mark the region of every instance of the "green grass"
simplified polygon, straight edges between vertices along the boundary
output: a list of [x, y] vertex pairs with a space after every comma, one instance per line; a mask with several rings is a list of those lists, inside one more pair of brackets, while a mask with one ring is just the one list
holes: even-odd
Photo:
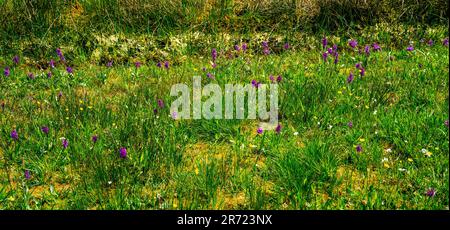
[[[74, 75], [68, 75], [62, 63], [58, 63], [51, 79], [46, 76], [49, 69], [39, 70], [29, 62], [15, 66], [9, 57], [3, 57], [3, 66], [11, 66], [11, 76], [0, 78], [0, 101], [5, 107], [0, 109], [0, 209], [449, 209], [449, 128], [443, 124], [448, 118], [449, 62], [448, 49], [438, 41], [431, 47], [417, 41], [413, 53], [401, 48], [390, 48], [390, 43], [382, 44], [383, 50], [367, 56], [348, 49], [345, 40], [339, 44], [340, 63], [336, 66], [322, 61], [320, 48], [295, 45], [293, 50], [275, 52], [267, 56], [262, 55], [255, 43], [246, 54], [240, 54], [230, 59], [223, 55], [218, 58], [216, 70], [211, 68], [209, 55], [194, 55], [195, 51], [183, 54], [186, 58], [171, 62], [170, 70], [158, 69], [153, 61], [146, 59], [139, 70], [127, 62], [109, 68], [86, 62], [74, 63]], [[172, 120], [168, 110], [173, 99], [169, 95], [172, 84], [186, 82], [189, 86], [194, 75], [202, 75], [203, 83], [214, 82], [222, 86], [227, 83], [248, 83], [253, 79], [268, 84], [270, 75], [283, 75], [279, 97], [281, 134], [269, 130], [257, 136], [258, 120]], [[366, 69], [366, 75], [361, 78], [354, 66], [360, 61]], [[129, 151], [126, 160], [119, 157], [121, 146]], [[430, 188], [436, 188], [436, 196], [430, 198], [424, 194]], [[20, 140], [12, 140], [9, 133], [15, 128]], [[356, 74], [354, 82], [347, 84], [349, 72]], [[68, 149], [62, 148], [61, 137], [69, 140]], [[51, 128], [47, 136], [40, 131], [42, 125]], [[202, 67], [215, 76], [215, 80], [208, 79]], [[27, 79], [28, 71], [36, 74], [36, 80]], [[165, 101], [165, 108], [158, 108], [157, 99]], [[30, 170], [31, 179], [24, 179], [24, 170]], [[42, 60], [42, 69], [50, 58], [57, 59], [56, 55]], [[430, 157], [424, 155], [422, 148], [433, 153]], [[91, 141], [92, 135], [98, 135], [97, 144]], [[362, 153], [355, 150], [357, 144], [362, 146]], [[353, 128], [346, 126], [352, 120]]]

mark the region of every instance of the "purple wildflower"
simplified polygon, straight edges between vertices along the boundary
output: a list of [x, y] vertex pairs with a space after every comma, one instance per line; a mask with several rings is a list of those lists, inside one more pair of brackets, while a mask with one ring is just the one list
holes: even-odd
[[434, 197], [436, 194], [436, 190], [433, 188], [431, 188], [427, 190], [425, 194], [427, 195], [425, 196]]
[[48, 79], [49, 78], [52, 78], [52, 72], [49, 71], [47, 74]]
[[67, 148], [69, 143], [67, 139], [64, 138], [62, 141], [62, 145], [65, 150]]
[[449, 127], [449, 120], [445, 120], [447, 121], [444, 121], [444, 125], [448, 127]]
[[350, 73], [350, 74], [347, 79], [347, 83], [352, 83], [354, 79], [354, 77], [353, 73]]
[[156, 108], [153, 110], [154, 114], [157, 114], [158, 110]]
[[214, 77], [211, 73], [207, 73], [206, 76], [211, 79], [214, 79]]
[[350, 122], [347, 123], [349, 124], [347, 124], [349, 128], [352, 128], [353, 126], [353, 124], [351, 120]]
[[30, 72], [27, 74], [28, 78], [33, 79], [35, 79], [35, 77], [33, 73]]
[[282, 128], [281, 124], [278, 124], [276, 128], [275, 127], [275, 131], [278, 135], [281, 131], [281, 127]]
[[61, 98], [63, 95], [62, 91], [59, 91], [58, 96], [58, 98]]
[[359, 152], [363, 151], [362, 150], [362, 146], [361, 145], [357, 145], [356, 147], [356, 151]]
[[67, 67], [66, 68], [67, 73], [72, 74], [73, 74], [73, 70], [72, 67], [69, 66]]
[[167, 61], [164, 62], [164, 67], [167, 69], [169, 69], [169, 62]]
[[356, 40], [352, 39], [353, 40], [350, 40], [348, 44], [349, 44], [350, 47], [355, 48], [356, 48], [356, 47], [358, 44]]
[[217, 67], [216, 63], [212, 63], [211, 67], [212, 65], [212, 68], [216, 68]]
[[211, 52], [212, 60], [215, 61], [217, 57], [217, 51], [214, 47]]
[[136, 68], [140, 68], [141, 66], [141, 62], [137, 61], [134, 63], [135, 67]]
[[368, 45], [366, 45], [364, 49], [364, 51], [366, 55], [370, 55], [370, 46]]
[[19, 139], [17, 131], [15, 129], [11, 131], [10, 135], [13, 140], [17, 141]]
[[176, 111], [175, 111], [170, 115], [172, 115], [172, 119], [176, 119], [178, 115]]
[[322, 45], [324, 49], [327, 47], [328, 43], [328, 41], [326, 37], [323, 37], [322, 41]]
[[262, 134], [263, 132], [263, 130], [260, 126], [257, 130], [258, 135], [259, 134]]
[[335, 43], [332, 47], [333, 51], [336, 52], [338, 48], [336, 44]]
[[445, 38], [442, 43], [443, 43], [443, 45], [448, 47], [449, 45], [449, 38]]
[[237, 45], [234, 45], [235, 52], [236, 51], [240, 51], [240, 49], [241, 49], [239, 45], [235, 44]]
[[7, 67], [5, 67], [4, 72], [5, 77], [9, 77], [10, 75], [10, 69], [7, 65]]
[[328, 57], [328, 53], [326, 52], [325, 51], [322, 55], [323, 60], [326, 62]]
[[361, 66], [360, 73], [361, 77], [365, 76], [365, 69], [362, 67]]
[[271, 75], [270, 74], [269, 79], [273, 84], [275, 80], [275, 79], [273, 75]]
[[361, 63], [358, 63], [354, 66], [358, 69], [361, 69], [362, 67]]
[[414, 50], [414, 47], [411, 45], [410, 45], [405, 49], [410, 52]]
[[93, 143], [96, 143], [98, 139], [98, 136], [97, 135], [93, 135], [91, 139]]
[[13, 57], [13, 61], [17, 66], [19, 63], [20, 59], [18, 55], [17, 55]]
[[434, 43], [432, 39], [430, 39], [427, 43], [428, 46], [433, 46]]
[[242, 44], [242, 49], [244, 52], [248, 49], [248, 45], [245, 43]]
[[161, 108], [164, 108], [164, 102], [160, 99], [159, 98], [157, 102], [159, 104], [157, 105]]
[[162, 66], [161, 62], [159, 62], [155, 65], [159, 68], [163, 67]]
[[290, 47], [289, 43], [286, 42], [283, 47], [285, 50], [288, 50]]
[[258, 88], [260, 84], [260, 82], [255, 81], [257, 80], [252, 80], [251, 82], [253, 87]]
[[372, 45], [373, 51], [381, 51], [381, 48], [378, 43], [373, 43]]
[[48, 135], [49, 131], [49, 128], [47, 126], [43, 126], [42, 128], [41, 126], [41, 130], [44, 134]]
[[62, 53], [61, 49], [59, 47], [58, 49], [57, 47], [56, 52], [61, 61], [65, 62], [65, 58], [63, 54]]
[[49, 66], [52, 68], [55, 68], [55, 62], [52, 58], [49, 62]]
[[333, 49], [331, 47], [327, 49], [328, 54], [330, 54], [330, 55], [334, 53]]
[[106, 67], [112, 67], [113, 63], [113, 62], [111, 59], [108, 63], [107, 61]]
[[282, 76], [280, 75], [278, 75], [277, 80], [277, 82], [281, 82], [282, 80]]
[[24, 176], [26, 180], [29, 180], [31, 178], [30, 171], [29, 170], [25, 170], [24, 172]]
[[121, 147], [119, 151], [120, 155], [120, 158], [126, 158], [127, 156], [127, 152], [126, 148], [122, 147]]
[[267, 41], [263, 41], [262, 44], [263, 49], [263, 53], [266, 55], [270, 54], [270, 52], [269, 48], [268, 43]]
[[339, 59], [339, 55], [336, 51], [335, 56], [334, 63], [335, 65], [338, 64]]

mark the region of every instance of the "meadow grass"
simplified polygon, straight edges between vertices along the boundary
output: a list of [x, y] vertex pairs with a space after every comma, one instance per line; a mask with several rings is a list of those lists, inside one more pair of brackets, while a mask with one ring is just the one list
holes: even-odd
[[[272, 54], [263, 55], [257, 43], [244, 52], [223, 47], [213, 69], [210, 56], [186, 54], [188, 58], [169, 62], [169, 69], [156, 67], [156, 61], [145, 60], [138, 69], [131, 62], [113, 63], [111, 67], [84, 62], [76, 63], [57, 61], [54, 70], [47, 65], [49, 59], [59, 60], [56, 54], [42, 61], [39, 68], [22, 60], [15, 65], [10, 57], [4, 59], [4, 66], [9, 66], [10, 74], [0, 79], [0, 209], [448, 209], [449, 185], [449, 141], [448, 137], [449, 69], [448, 47], [436, 40], [433, 46], [415, 40], [414, 51], [407, 51], [405, 47], [392, 49], [389, 43], [381, 44], [383, 50], [368, 55], [349, 48], [345, 40], [338, 43], [339, 62], [334, 65], [332, 55], [325, 62], [321, 56], [326, 50], [317, 45], [308, 49], [292, 48], [285, 50], [271, 44]], [[281, 132], [269, 131], [257, 134], [258, 120], [173, 120], [169, 111], [170, 104], [175, 98], [170, 97], [170, 87], [177, 83], [191, 84], [194, 75], [202, 76], [203, 84], [213, 82], [223, 86], [228, 83], [270, 82], [269, 77], [281, 75], [279, 100]], [[361, 77], [355, 63], [361, 63], [366, 72]], [[119, 157], [121, 147], [127, 150], [126, 158]], [[11, 137], [12, 130], [17, 130], [18, 140]], [[73, 74], [67, 73], [66, 66], [73, 66]], [[349, 74], [354, 73], [354, 81], [348, 82]], [[48, 135], [41, 130], [44, 126], [49, 128]], [[62, 142], [65, 138], [69, 142], [66, 149]], [[215, 78], [207, 78], [206, 73], [211, 73]], [[158, 100], [164, 101], [164, 106], [158, 105]], [[437, 192], [430, 196], [430, 188]], [[36, 78], [27, 77], [32, 72]]]

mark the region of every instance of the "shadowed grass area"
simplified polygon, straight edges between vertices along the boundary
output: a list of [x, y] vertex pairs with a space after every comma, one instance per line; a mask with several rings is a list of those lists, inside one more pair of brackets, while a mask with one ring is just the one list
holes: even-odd
[[[392, 46], [402, 47], [406, 44], [397, 44], [405, 38], [418, 40], [422, 38], [437, 38], [433, 29], [440, 25], [446, 32], [448, 25], [448, 1], [438, 0], [427, 1], [407, 0], [296, 0], [131, 0], [78, 0], [62, 1], [30, 0], [0, 0], [0, 18], [5, 19], [0, 26], [0, 54], [1, 58], [12, 56], [18, 53], [30, 59], [38, 66], [44, 58], [53, 54], [55, 46], [63, 48], [68, 59], [80, 63], [88, 61], [104, 63], [113, 57], [117, 62], [126, 63], [132, 58], [145, 53], [145, 59], [151, 61], [169, 56], [173, 59], [187, 54], [206, 53], [211, 46], [230, 47], [236, 43], [252, 41], [259, 45], [262, 40], [277, 37], [294, 44], [305, 43], [310, 46], [312, 41], [308, 36], [338, 35], [344, 40], [354, 37], [390, 44]], [[262, 38], [255, 40], [254, 34], [262, 34]]]

